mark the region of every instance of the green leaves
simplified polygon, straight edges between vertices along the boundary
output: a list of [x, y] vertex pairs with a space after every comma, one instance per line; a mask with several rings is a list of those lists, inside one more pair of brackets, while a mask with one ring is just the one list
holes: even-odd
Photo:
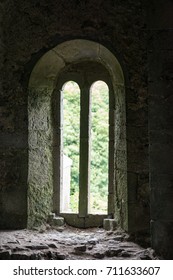
[[[107, 205], [108, 181], [108, 132], [109, 122], [108, 118], [109, 114], [109, 97], [107, 85], [103, 81], [98, 81], [92, 86], [91, 91], [92, 102], [91, 103], [91, 157], [90, 170], [91, 174], [90, 185], [90, 190], [91, 212], [101, 212], [106, 211]], [[71, 172], [71, 206], [72, 210], [76, 211], [78, 202], [77, 200], [79, 189], [79, 155], [80, 121], [80, 90], [78, 86], [75, 82], [71, 81], [65, 84], [64, 91], [63, 110], [64, 117], [63, 130], [63, 143], [64, 147], [63, 151], [66, 156], [70, 157], [73, 161]]]
[[92, 96], [91, 119], [91, 186], [90, 184], [92, 198], [91, 203], [91, 213], [95, 212], [96, 209], [100, 211], [105, 211], [105, 205], [107, 205], [108, 180], [108, 124], [109, 106], [108, 89], [106, 84], [100, 81], [98, 81], [93, 85], [92, 90]]

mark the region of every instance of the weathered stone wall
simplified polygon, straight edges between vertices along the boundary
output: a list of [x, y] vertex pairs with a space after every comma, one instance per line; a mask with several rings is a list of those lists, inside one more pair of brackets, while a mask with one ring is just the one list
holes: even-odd
[[[0, 144], [1, 142], [0, 151], [0, 156], [1, 160], [0, 165], [1, 180], [0, 185], [0, 228], [18, 228], [26, 226], [27, 212], [26, 214], [27, 180], [27, 169], [28, 171], [27, 161], [27, 94], [22, 89], [20, 80], [21, 74], [18, 72], [19, 66], [12, 58], [16, 54], [12, 52], [13, 39], [9, 43], [10, 35], [6, 28], [8, 9], [8, 2], [1, 2], [0, 5], [3, 17], [0, 18], [2, 22], [1, 28], [3, 28], [3, 37], [0, 45], [2, 52], [0, 83], [0, 102], [1, 106], [0, 111], [0, 122], [1, 135]], [[8, 52], [11, 44], [12, 49]], [[8, 29], [9, 27], [10, 21], [8, 24]]]
[[[28, 147], [27, 88], [29, 76], [37, 60], [49, 49], [66, 40], [80, 38], [96, 41], [104, 45], [114, 53], [123, 68], [126, 80], [127, 140], [127, 154], [131, 159], [127, 167], [129, 190], [129, 208], [131, 212], [129, 230], [133, 231], [140, 230], [145, 230], [149, 228], [149, 202], [148, 179], [148, 142], [147, 127], [148, 123], [147, 86], [147, 74], [146, 63], [147, 59], [146, 46], [146, 30], [144, 10], [140, 1], [110, 1], [99, 0], [91, 1], [59, 1], [47, 0], [37, 1], [7, 0], [3, 2], [5, 12], [4, 21], [5, 28], [4, 33], [5, 53], [2, 81], [3, 85], [2, 98], [2, 145], [1, 152], [4, 158], [0, 168], [3, 172], [3, 178], [0, 193], [1, 216], [0, 227], [26, 226], [26, 218], [27, 201], [26, 197], [28, 174]], [[42, 201], [38, 201], [38, 209], [43, 209]], [[46, 186], [45, 193], [48, 190]], [[30, 209], [31, 212], [36, 210]]]
[[172, 17], [173, 5], [172, 1], [166, 0], [168, 1], [152, 1], [152, 6], [148, 8], [148, 26], [149, 30], [148, 39], [148, 52], [149, 74], [149, 115], [150, 123], [149, 121], [150, 153], [150, 175], [151, 197], [151, 223], [152, 245], [158, 253], [163, 255], [166, 258], [173, 258], [173, 238], [172, 240], [173, 232], [173, 171], [172, 167], [173, 159], [173, 95], [172, 91], [173, 85], [173, 29], [173, 22]]
[[116, 88], [115, 97], [115, 112], [114, 110], [115, 126], [114, 138], [115, 160], [115, 189], [114, 193], [115, 199], [114, 204], [114, 213], [115, 219], [119, 225], [123, 228], [127, 230], [129, 229], [128, 216], [128, 202], [127, 179], [127, 161], [131, 159], [127, 159], [127, 154], [126, 131], [126, 108], [124, 88], [121, 84]]
[[28, 120], [29, 124], [28, 126], [29, 130], [28, 141], [29, 146], [28, 183], [28, 227], [32, 228], [35, 225], [41, 224], [50, 213], [53, 206], [53, 185], [52, 172], [53, 174], [52, 165], [52, 118], [51, 107], [52, 107], [50, 95], [51, 95], [51, 91], [45, 88], [34, 91], [30, 90], [28, 94]]

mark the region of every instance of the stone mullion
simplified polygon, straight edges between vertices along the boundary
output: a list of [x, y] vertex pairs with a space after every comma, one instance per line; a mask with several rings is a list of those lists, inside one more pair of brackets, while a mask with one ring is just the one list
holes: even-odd
[[89, 203], [89, 199], [90, 177], [90, 128], [91, 108], [91, 103], [90, 88], [86, 86], [81, 89], [81, 103], [80, 124], [80, 163], [79, 170], [80, 174], [79, 185], [79, 217], [85, 217], [88, 213]]
[[114, 110], [109, 109], [109, 170], [108, 174], [109, 178], [108, 189], [108, 215], [113, 217], [114, 211], [114, 191], [115, 179], [114, 172], [115, 172], [114, 168], [115, 164], [114, 149], [114, 144], [115, 146], [114, 140], [115, 135], [113, 119], [114, 115]]
[[53, 155], [54, 167], [54, 212], [58, 215], [61, 211], [62, 192], [63, 182], [63, 131], [63, 91], [59, 89], [57, 93], [56, 100], [56, 102], [54, 102], [54, 116], [55, 120], [54, 143], [54, 151]]

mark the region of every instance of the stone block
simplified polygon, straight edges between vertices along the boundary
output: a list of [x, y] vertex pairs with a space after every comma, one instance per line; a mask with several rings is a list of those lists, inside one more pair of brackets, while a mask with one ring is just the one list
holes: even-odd
[[106, 230], [110, 231], [111, 230], [115, 230], [117, 226], [117, 224], [115, 220], [116, 219], [104, 219], [103, 222], [103, 228]]
[[76, 254], [80, 254], [86, 251], [86, 245], [79, 245], [75, 247], [74, 250]]
[[55, 213], [50, 213], [48, 217], [48, 222], [51, 223], [55, 217]]
[[55, 226], [59, 226], [57, 227], [62, 226], [64, 225], [64, 218], [62, 217], [54, 217], [52, 220], [52, 225]]

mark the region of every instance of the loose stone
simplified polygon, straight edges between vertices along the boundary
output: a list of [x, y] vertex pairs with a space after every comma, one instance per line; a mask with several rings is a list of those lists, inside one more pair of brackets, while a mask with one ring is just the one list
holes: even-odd
[[86, 245], [81, 245], [74, 247], [75, 254], [76, 252], [77, 254], [80, 253], [78, 254], [85, 252], [86, 250]]
[[103, 259], [105, 256], [106, 255], [102, 252], [95, 252], [93, 255], [93, 257], [99, 259]]
[[118, 256], [122, 251], [122, 249], [118, 248], [113, 248], [106, 251], [106, 256], [111, 257]]
[[98, 243], [99, 243], [98, 239], [94, 238], [89, 240], [88, 239], [88, 243], [94, 245]]
[[125, 251], [124, 250], [121, 254], [122, 257], [127, 258], [131, 256], [131, 254], [129, 252]]

